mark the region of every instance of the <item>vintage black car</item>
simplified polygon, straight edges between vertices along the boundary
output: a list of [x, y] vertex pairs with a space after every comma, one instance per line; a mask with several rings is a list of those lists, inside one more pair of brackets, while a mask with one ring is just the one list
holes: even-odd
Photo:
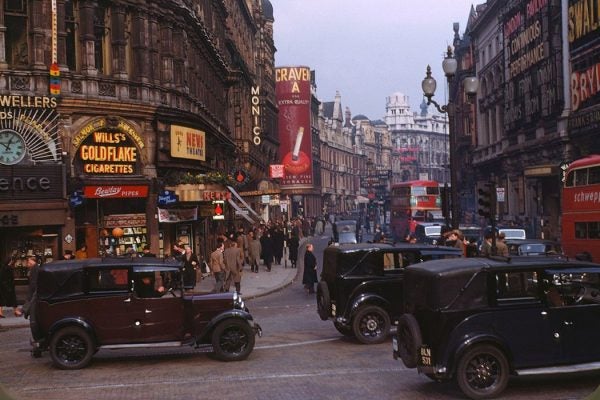
[[184, 291], [178, 263], [151, 258], [114, 258], [59, 261], [46, 264], [39, 268], [36, 293], [30, 307], [30, 326], [32, 335], [33, 355], [39, 357], [47, 349], [56, 367], [64, 369], [77, 369], [87, 366], [96, 352], [101, 349], [173, 347], [187, 345], [198, 347], [205, 345], [211, 346], [216, 358], [226, 361], [242, 360], [248, 357], [254, 347], [256, 334], [262, 333], [238, 293], [191, 293]]
[[357, 222], [354, 220], [341, 220], [335, 222], [333, 226], [333, 236], [332, 241], [341, 244], [353, 243], [357, 243], [358, 241]]
[[392, 245], [372, 243], [329, 246], [324, 252], [321, 279], [317, 287], [318, 313], [322, 320], [332, 319], [337, 330], [344, 335], [356, 337], [360, 342], [368, 344], [382, 342], [389, 334], [390, 328], [402, 313], [402, 301], [403, 273], [407, 266], [428, 260], [442, 258], [459, 257], [463, 254], [459, 249], [421, 244], [400, 244]]
[[600, 342], [597, 336], [600, 331], [600, 265], [554, 257], [540, 256], [496, 259], [470, 258], [426, 262], [405, 271], [404, 313], [401, 317], [393, 341], [393, 358], [400, 357], [408, 368], [414, 368], [434, 380], [456, 379], [462, 391], [470, 398], [479, 399], [494, 397], [504, 390], [511, 375], [524, 375], [580, 371], [600, 369]]
[[531, 255], [563, 255], [561, 246], [559, 243], [551, 240], [537, 239], [508, 239], [504, 241], [508, 248], [510, 255], [533, 256]]

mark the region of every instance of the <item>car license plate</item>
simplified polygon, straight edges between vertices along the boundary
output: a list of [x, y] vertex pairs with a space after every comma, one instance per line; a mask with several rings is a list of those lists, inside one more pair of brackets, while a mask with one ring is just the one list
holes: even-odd
[[425, 345], [424, 345], [420, 347], [419, 358], [419, 364], [422, 366], [432, 366], [431, 350], [429, 346]]
[[395, 337], [392, 338], [393, 349], [396, 353], [398, 350], [398, 342], [397, 337], [393, 336]]

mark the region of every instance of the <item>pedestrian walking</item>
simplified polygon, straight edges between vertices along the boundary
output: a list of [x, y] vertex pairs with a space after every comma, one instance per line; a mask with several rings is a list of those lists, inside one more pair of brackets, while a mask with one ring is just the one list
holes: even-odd
[[14, 272], [15, 258], [11, 257], [5, 262], [0, 265], [0, 318], [5, 318], [3, 311], [3, 307], [12, 307], [15, 316], [19, 317], [23, 314], [19, 309], [17, 303], [14, 281]]
[[196, 284], [197, 276], [196, 278], [196, 273], [200, 263], [198, 258], [189, 245], [184, 245], [184, 252], [182, 260], [183, 263], [182, 266], [184, 289], [189, 290], [193, 290]]
[[299, 244], [299, 239], [297, 235], [292, 235], [292, 236], [289, 241], [289, 259], [291, 263], [291, 268], [295, 268], [297, 267], [297, 263]]
[[224, 278], [225, 268], [223, 256], [224, 246], [223, 242], [220, 241], [217, 248], [211, 253], [211, 261], [210, 268], [215, 278], [215, 285], [212, 291], [216, 293], [223, 291]]
[[279, 225], [276, 225], [272, 231], [273, 251], [274, 258], [277, 265], [281, 265], [281, 261], [283, 257], [284, 242], [285, 240], [284, 236], [283, 231]]
[[240, 293], [241, 287], [241, 281], [243, 266], [243, 254], [240, 248], [238, 248], [237, 242], [230, 242], [228, 247], [224, 250], [223, 254], [224, 264], [227, 272], [224, 285], [224, 291], [228, 292], [232, 282], [234, 283], [236, 292]]
[[267, 271], [271, 271], [273, 261], [274, 253], [274, 248], [272, 238], [270, 233], [267, 229], [263, 235], [260, 239], [261, 248], [262, 252], [262, 257], [267, 269]]
[[37, 285], [39, 269], [39, 263], [37, 257], [33, 255], [29, 255], [31, 256], [27, 256], [26, 262], [26, 266], [28, 270], [28, 278], [29, 282], [28, 287], [28, 291], [26, 301], [23, 307], [23, 313], [26, 319], [29, 317], [31, 304], [37, 292]]
[[249, 243], [248, 250], [249, 262], [252, 272], [259, 273], [259, 268], [260, 258], [262, 250], [260, 242], [254, 231], [249, 231]]
[[312, 243], [308, 243], [306, 246], [306, 249], [304, 257], [303, 284], [305, 289], [308, 294], [315, 294], [314, 285], [318, 282], [317, 271], [317, 263], [315, 255], [313, 253], [314, 247]]

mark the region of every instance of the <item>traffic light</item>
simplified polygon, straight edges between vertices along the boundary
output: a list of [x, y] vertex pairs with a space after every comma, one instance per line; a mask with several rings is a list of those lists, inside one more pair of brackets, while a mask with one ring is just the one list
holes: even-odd
[[221, 220], [225, 219], [225, 205], [223, 200], [216, 200], [212, 202], [213, 206], [213, 214], [212, 219], [215, 220]]
[[483, 187], [478, 189], [478, 203], [479, 205], [478, 214], [483, 217], [491, 219], [495, 218], [495, 189], [494, 185], [490, 183], [487, 183], [483, 185]]

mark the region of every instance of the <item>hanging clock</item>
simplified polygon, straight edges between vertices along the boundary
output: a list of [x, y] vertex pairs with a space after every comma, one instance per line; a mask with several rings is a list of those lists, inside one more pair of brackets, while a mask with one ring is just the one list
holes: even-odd
[[6, 129], [0, 131], [0, 164], [9, 165], [14, 165], [22, 161], [26, 153], [26, 145], [24, 140], [20, 134], [12, 130]]

